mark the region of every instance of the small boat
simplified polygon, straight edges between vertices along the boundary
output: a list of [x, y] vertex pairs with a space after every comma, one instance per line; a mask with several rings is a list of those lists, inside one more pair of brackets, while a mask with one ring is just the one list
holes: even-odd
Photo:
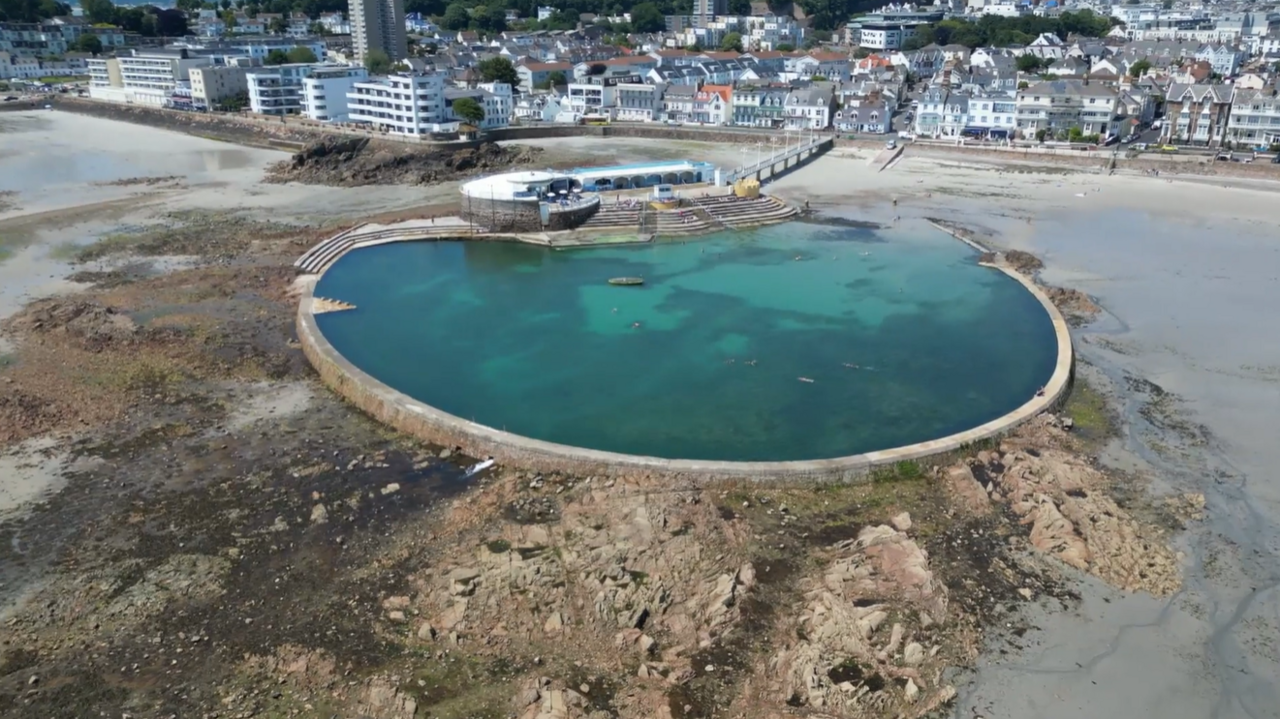
[[798, 377], [797, 379], [802, 382], [809, 383], [814, 383], [815, 381], [816, 380], [810, 378], [804, 377]]
[[642, 285], [644, 282], [643, 278], [637, 277], [616, 277], [608, 280], [609, 285], [626, 286], [635, 286]]

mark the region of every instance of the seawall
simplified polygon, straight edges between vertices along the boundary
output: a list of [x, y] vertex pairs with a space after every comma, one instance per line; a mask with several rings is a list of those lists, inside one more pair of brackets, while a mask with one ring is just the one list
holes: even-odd
[[475, 457], [492, 456], [501, 463], [535, 471], [557, 471], [588, 475], [649, 475], [688, 480], [743, 479], [763, 481], [782, 480], [859, 481], [876, 469], [901, 462], [939, 459], [1003, 435], [1045, 411], [1052, 410], [1064, 400], [1073, 378], [1074, 354], [1067, 322], [1059, 310], [1033, 280], [1004, 265], [984, 265], [1011, 277], [1034, 295], [1051, 318], [1057, 343], [1057, 362], [1043, 392], [1008, 414], [971, 429], [934, 440], [891, 449], [832, 459], [782, 462], [743, 462], [676, 460], [599, 451], [542, 441], [498, 430], [454, 416], [401, 393], [361, 370], [340, 354], [321, 333], [312, 308], [313, 284], [308, 283], [300, 302], [296, 322], [302, 349], [325, 383], [353, 405], [382, 422], [419, 439], [436, 444], [458, 448]]

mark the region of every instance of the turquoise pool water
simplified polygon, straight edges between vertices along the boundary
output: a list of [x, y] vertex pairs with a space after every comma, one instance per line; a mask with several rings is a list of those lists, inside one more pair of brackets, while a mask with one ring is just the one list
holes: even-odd
[[[346, 255], [321, 278], [315, 295], [351, 302], [358, 309], [317, 316], [320, 329], [337, 350], [362, 369], [400, 391], [457, 416], [533, 438], [594, 449], [671, 458], [749, 461], [831, 458], [927, 440], [979, 425], [1021, 405], [1049, 380], [1057, 355], [1051, 320], [1034, 297], [1004, 274], [978, 266], [970, 248], [926, 226], [898, 232], [791, 223], [746, 232], [728, 232], [682, 243], [561, 251], [507, 243], [419, 242], [369, 247]], [[642, 287], [610, 286], [608, 278], [642, 275]]]

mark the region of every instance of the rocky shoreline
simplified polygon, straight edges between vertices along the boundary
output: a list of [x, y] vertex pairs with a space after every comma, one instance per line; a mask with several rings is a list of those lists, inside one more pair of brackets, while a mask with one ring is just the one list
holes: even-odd
[[[75, 277], [93, 287], [29, 304], [0, 328], [0, 627], [0, 714], [25, 719], [65, 716], [294, 717], [597, 719], [824, 716], [845, 718], [977, 714], [967, 669], [1032, 645], [1037, 613], [1072, 614], [1103, 581], [1120, 597], [1180, 597], [1185, 577], [1176, 533], [1207, 516], [1203, 495], [1175, 493], [1153, 502], [1142, 481], [1099, 460], [1123, 422], [1089, 383], [1079, 379], [1064, 408], [934, 467], [904, 461], [857, 485], [670, 482], [639, 473], [616, 478], [521, 471], [499, 466], [467, 479], [474, 458], [398, 435], [347, 406], [321, 386], [301, 352], [292, 326], [297, 294], [291, 262], [314, 242], [359, 218], [327, 211], [324, 226], [277, 221], [277, 209], [299, 197], [283, 194], [256, 217], [232, 210], [167, 209], [75, 250]], [[1146, 386], [1150, 420], [1197, 440], [1204, 434], [1178, 418], [1167, 397]], [[1008, 251], [1003, 259], [1037, 273], [1034, 258]], [[435, 208], [385, 208], [403, 218], [430, 215]], [[210, 203], [223, 188], [192, 185]], [[290, 188], [254, 184], [246, 197]]]
[[[278, 228], [250, 246], [240, 242], [241, 229], [207, 238], [202, 256], [222, 259], [176, 273], [117, 278], [76, 298], [41, 301], [6, 323], [17, 361], [0, 370], [8, 452], [22, 453], [28, 439], [61, 434], [77, 467], [64, 490], [28, 515], [3, 521], [24, 552], [7, 551], [6, 587], [42, 581], [19, 605], [6, 598], [0, 705], [8, 717], [48, 717], [55, 706], [82, 713], [131, 711], [136, 716], [355, 715], [407, 719], [415, 716], [628, 717], [782, 716], [799, 709], [843, 717], [922, 716], [954, 700], [948, 667], [970, 666], [992, 627], [1010, 622], [1023, 602], [1074, 602], [1069, 577], [1084, 570], [1129, 591], [1170, 592], [1178, 585], [1177, 563], [1162, 526], [1140, 522], [1107, 497], [1117, 480], [1081, 457], [1085, 447], [1061, 418], [1047, 416], [952, 465], [926, 471], [908, 462], [864, 485], [683, 485], [641, 476], [615, 479], [497, 470], [462, 484], [460, 467], [473, 462], [451, 450], [394, 437], [334, 399], [315, 382], [292, 338], [288, 263], [315, 231]], [[176, 227], [101, 250], [134, 255], [175, 251], [192, 232]], [[242, 413], [245, 394], [302, 397], [279, 414]]]
[[413, 185], [428, 185], [457, 180], [486, 172], [504, 171], [514, 166], [531, 163], [539, 156], [540, 148], [516, 146], [506, 147], [487, 141], [472, 147], [451, 148], [419, 147], [402, 143], [371, 140], [367, 138], [328, 137], [308, 144], [292, 157], [269, 168], [266, 181], [276, 183], [296, 182], [344, 187], [386, 184]]

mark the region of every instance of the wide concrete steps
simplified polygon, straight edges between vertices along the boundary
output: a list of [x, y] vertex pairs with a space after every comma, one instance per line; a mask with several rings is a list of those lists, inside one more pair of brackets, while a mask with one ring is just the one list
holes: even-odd
[[770, 224], [786, 220], [798, 213], [797, 209], [775, 198], [766, 196], [750, 199], [745, 199], [728, 196], [713, 198], [699, 198], [694, 202], [716, 221], [730, 227]]
[[295, 268], [302, 273], [313, 274], [321, 272], [349, 250], [359, 246], [365, 246], [407, 239], [451, 238], [472, 233], [482, 234], [489, 232], [485, 227], [462, 228], [454, 226], [404, 228], [400, 229], [368, 230], [365, 224], [334, 236], [319, 243], [310, 249], [294, 262]]

